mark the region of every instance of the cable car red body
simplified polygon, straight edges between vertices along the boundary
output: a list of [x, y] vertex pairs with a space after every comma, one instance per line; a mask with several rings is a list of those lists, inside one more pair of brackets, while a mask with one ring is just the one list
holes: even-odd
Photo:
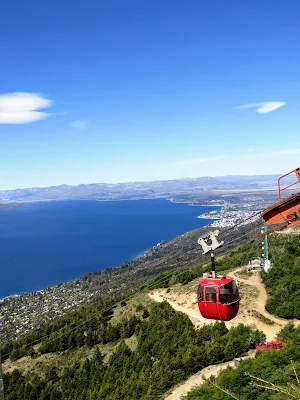
[[234, 318], [238, 312], [240, 299], [236, 283], [232, 278], [224, 276], [211, 276], [204, 277], [200, 282], [198, 289], [198, 305], [200, 313], [204, 318], [218, 320], [228, 321]]
[[[300, 181], [300, 168], [298, 168], [278, 178], [278, 202], [267, 208], [261, 213], [261, 216], [264, 220], [267, 225], [276, 225], [284, 223], [286, 224], [283, 228], [296, 224], [300, 223], [300, 192], [291, 195], [283, 198], [281, 193], [288, 188], [299, 183]], [[281, 181], [282, 179], [293, 173], [296, 175], [297, 181], [282, 188]]]

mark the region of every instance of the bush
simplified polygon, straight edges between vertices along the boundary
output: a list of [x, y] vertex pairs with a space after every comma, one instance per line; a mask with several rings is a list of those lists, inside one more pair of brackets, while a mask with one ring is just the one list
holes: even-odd
[[149, 311], [146, 309], [145, 309], [142, 315], [143, 319], [145, 319], [149, 317], [150, 315]]

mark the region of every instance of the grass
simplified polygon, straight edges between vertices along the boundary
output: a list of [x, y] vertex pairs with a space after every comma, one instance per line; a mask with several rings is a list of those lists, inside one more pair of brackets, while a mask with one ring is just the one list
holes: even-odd
[[254, 310], [253, 311], [253, 316], [254, 316], [260, 320], [264, 323], [268, 325], [274, 325], [274, 322], [260, 313]]
[[149, 309], [153, 303], [153, 302], [149, 297], [147, 294], [140, 294], [127, 301], [126, 302], [126, 306], [122, 307], [119, 304], [114, 310], [114, 314], [110, 322], [114, 325], [120, 322], [125, 318], [129, 318], [135, 315], [139, 317], [141, 317], [145, 309]]
[[240, 271], [236, 273], [236, 276], [247, 280], [248, 279], [250, 278], [253, 273], [252, 272], [248, 272], [246, 268], [244, 269], [243, 269]]

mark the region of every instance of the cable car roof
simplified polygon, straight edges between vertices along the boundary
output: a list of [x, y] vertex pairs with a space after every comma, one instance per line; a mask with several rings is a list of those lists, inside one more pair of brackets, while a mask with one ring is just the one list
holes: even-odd
[[218, 276], [214, 277], [210, 276], [211, 277], [205, 277], [201, 279], [200, 284], [203, 286], [208, 286], [212, 285], [219, 286], [224, 286], [224, 285], [233, 281], [233, 279], [229, 277], [223, 276]]

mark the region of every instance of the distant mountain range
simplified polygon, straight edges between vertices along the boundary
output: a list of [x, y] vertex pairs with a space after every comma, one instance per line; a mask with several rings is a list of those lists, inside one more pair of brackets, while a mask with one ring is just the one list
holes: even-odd
[[[272, 186], [277, 185], [278, 178], [282, 175], [279, 174], [274, 174], [270, 175], [254, 175], [250, 176], [244, 175], [235, 175], [219, 176], [215, 178], [220, 182], [224, 182], [235, 185], [244, 186], [242, 187], [249, 186], [261, 187], [264, 186]], [[291, 182], [295, 180], [295, 177], [292, 175], [286, 178], [285, 177], [286, 182]]]
[[246, 189], [256, 187], [274, 187], [277, 183], [278, 175], [237, 176], [231, 175], [228, 176], [188, 178], [169, 180], [159, 180], [148, 182], [133, 182], [114, 184], [101, 183], [87, 184], [83, 184], [75, 186], [65, 185], [67, 184], [43, 188], [33, 188], [10, 190], [0, 190], [0, 201], [5, 203], [16, 202], [48, 201], [55, 200], [87, 199], [96, 200], [114, 200], [163, 197], [169, 198], [173, 195], [184, 194], [190, 194], [220, 190]]

